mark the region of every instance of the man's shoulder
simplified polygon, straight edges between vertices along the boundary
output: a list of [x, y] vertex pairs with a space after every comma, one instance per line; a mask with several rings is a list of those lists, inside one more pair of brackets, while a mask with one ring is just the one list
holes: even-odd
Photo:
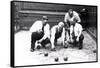
[[42, 23], [42, 21], [41, 20], [37, 20], [37, 21], [34, 22], [36, 23]]
[[55, 25], [52, 27], [53, 30], [57, 28], [59, 26]]
[[51, 28], [50, 27], [50, 25], [48, 23], [44, 26], [47, 27]]
[[82, 26], [80, 23], [76, 23], [76, 24], [78, 27], [82, 27]]
[[42, 23], [42, 21], [38, 20], [36, 21], [35, 21], [33, 25], [41, 25]]
[[74, 11], [73, 10], [74, 15], [79, 15], [78, 12]]
[[47, 22], [46, 26], [50, 26]]

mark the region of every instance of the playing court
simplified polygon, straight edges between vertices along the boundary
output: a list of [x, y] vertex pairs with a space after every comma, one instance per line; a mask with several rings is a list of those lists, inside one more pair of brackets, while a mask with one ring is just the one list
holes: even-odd
[[[37, 50], [33, 52], [30, 52], [31, 40], [31, 36], [29, 31], [19, 31], [21, 32], [17, 32], [15, 35], [15, 63], [16, 67], [18, 64], [18, 66], [23, 65], [34, 65], [49, 64], [62, 63], [66, 63], [81, 62], [96, 61], [96, 53], [95, 53], [92, 51], [96, 49], [96, 43], [89, 34], [85, 31], [83, 32], [84, 34], [84, 38], [85, 36], [83, 43], [83, 48], [84, 49], [80, 50], [77, 48], [73, 48], [69, 46], [68, 48], [64, 48], [61, 46], [60, 45], [56, 46], [56, 51], [51, 51], [47, 49], [43, 49]], [[64, 61], [63, 59], [64, 57], [68, 57], [68, 61]], [[59, 58], [58, 62], [55, 62], [55, 58], [57, 57]], [[46, 57], [45, 58], [44, 53], [48, 53], [48, 56]]]

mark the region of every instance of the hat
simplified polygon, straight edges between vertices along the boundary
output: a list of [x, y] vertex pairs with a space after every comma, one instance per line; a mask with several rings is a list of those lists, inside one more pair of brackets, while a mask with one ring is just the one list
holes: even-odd
[[47, 16], [43, 16], [43, 20], [48, 20]]

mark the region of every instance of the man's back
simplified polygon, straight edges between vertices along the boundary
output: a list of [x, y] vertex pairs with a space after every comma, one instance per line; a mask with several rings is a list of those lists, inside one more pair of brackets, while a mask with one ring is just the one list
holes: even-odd
[[40, 20], [37, 21], [36, 20], [32, 26], [31, 25], [30, 32], [35, 32], [42, 29], [43, 23], [42, 25], [42, 21], [38, 21]]

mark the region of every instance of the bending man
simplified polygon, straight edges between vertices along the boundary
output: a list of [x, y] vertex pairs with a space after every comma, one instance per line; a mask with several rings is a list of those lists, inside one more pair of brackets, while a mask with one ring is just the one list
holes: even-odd
[[61, 23], [57, 23], [59, 24], [54, 26], [51, 28], [51, 50], [55, 50], [55, 43], [57, 43], [57, 39], [61, 37], [62, 37], [62, 42], [64, 47], [65, 43], [65, 32], [64, 23], [63, 22], [59, 22]]
[[32, 32], [31, 37], [31, 49], [32, 53], [37, 47], [37, 44], [40, 43], [41, 44], [40, 47], [42, 45], [43, 46], [47, 43], [49, 42], [47, 40], [51, 39], [50, 38], [50, 27], [48, 23], [47, 24], [48, 19], [47, 16], [43, 16], [43, 19], [41, 20], [35, 21], [31, 28], [30, 29], [31, 34]]

